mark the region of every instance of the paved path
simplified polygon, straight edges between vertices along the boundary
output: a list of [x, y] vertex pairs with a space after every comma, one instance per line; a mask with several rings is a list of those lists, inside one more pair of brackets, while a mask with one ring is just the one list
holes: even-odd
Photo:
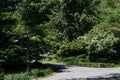
[[69, 66], [57, 64], [51, 64], [47, 63], [47, 65], [52, 66], [52, 68], [58, 72], [56, 75], [46, 78], [42, 79], [37, 79], [40, 80], [120, 80], [120, 68], [95, 68], [83, 67], [73, 66]]

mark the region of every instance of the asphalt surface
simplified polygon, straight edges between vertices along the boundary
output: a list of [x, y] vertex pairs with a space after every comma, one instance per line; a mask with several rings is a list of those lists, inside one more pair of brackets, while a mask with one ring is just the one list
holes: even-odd
[[59, 64], [43, 63], [46, 65], [50, 67], [55, 71], [58, 73], [54, 75], [47, 78], [39, 79], [36, 80], [120, 80], [120, 67], [114, 68], [94, 68], [84, 67], [74, 66], [70, 66]]

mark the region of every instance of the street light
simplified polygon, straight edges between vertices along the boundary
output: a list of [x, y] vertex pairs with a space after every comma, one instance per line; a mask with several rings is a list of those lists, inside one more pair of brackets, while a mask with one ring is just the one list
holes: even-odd
[[26, 54], [27, 60], [27, 74], [30, 75], [31, 73], [31, 63], [30, 50], [30, 33], [28, 29], [26, 31], [27, 43], [27, 56]]

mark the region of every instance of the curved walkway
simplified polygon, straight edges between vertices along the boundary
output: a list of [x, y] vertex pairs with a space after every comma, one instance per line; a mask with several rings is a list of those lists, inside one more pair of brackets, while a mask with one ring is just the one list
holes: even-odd
[[37, 79], [40, 80], [120, 80], [120, 70], [119, 66], [118, 68], [93, 68], [85, 67], [71, 66], [61, 65], [63, 64], [59, 65], [61, 64], [56, 64], [44, 63], [45, 65], [52, 66], [52, 70], [53, 69], [58, 72], [56, 75], [46, 78], [42, 79]]

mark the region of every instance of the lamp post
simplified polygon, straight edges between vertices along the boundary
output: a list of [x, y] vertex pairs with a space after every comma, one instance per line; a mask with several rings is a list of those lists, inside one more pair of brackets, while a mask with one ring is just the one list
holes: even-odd
[[26, 54], [27, 60], [27, 74], [30, 75], [31, 73], [31, 65], [30, 52], [30, 33], [28, 29], [26, 31], [27, 43], [27, 56]]

